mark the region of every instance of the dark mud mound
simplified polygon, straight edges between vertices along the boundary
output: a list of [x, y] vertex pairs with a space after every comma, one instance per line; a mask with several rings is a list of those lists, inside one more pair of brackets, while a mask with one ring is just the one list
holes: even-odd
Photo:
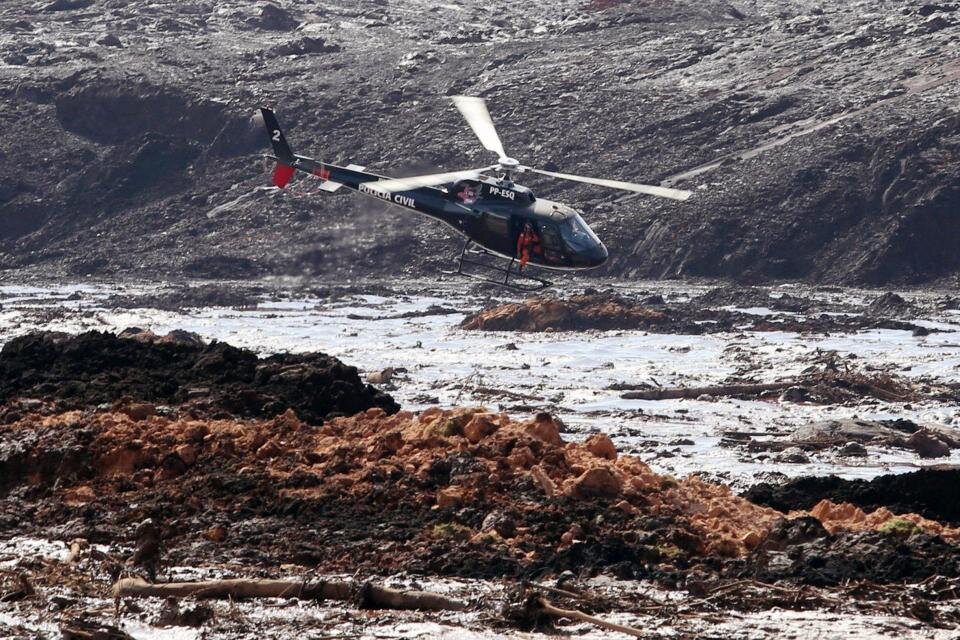
[[937, 575], [947, 577], [960, 577], [960, 554], [957, 547], [936, 536], [919, 533], [908, 537], [878, 532], [859, 532], [833, 536], [825, 536], [793, 546], [784, 552], [760, 553], [747, 560], [747, 569], [740, 574], [767, 582], [789, 580], [822, 586], [833, 586], [851, 580], [863, 580], [879, 583], [916, 582]]
[[784, 294], [777, 296], [771, 296], [769, 291], [756, 287], [743, 287], [731, 286], [729, 287], [717, 287], [699, 296], [693, 300], [694, 304], [704, 308], [730, 306], [742, 308], [763, 307], [778, 311], [797, 312], [808, 312], [824, 305], [815, 301]]
[[[491, 307], [467, 316], [460, 327], [470, 330], [536, 332], [550, 331], [635, 330], [674, 334], [698, 334], [747, 330], [758, 331], [783, 331], [803, 333], [847, 332], [876, 328], [930, 332], [914, 324], [888, 319], [862, 316], [819, 314], [798, 317], [794, 313], [817, 307], [816, 303], [795, 297], [772, 298], [762, 290], [752, 289], [735, 294], [728, 289], [717, 289], [687, 303], [673, 303], [668, 305], [641, 299], [635, 299], [612, 292], [589, 293], [563, 298], [533, 297], [521, 303], [507, 303]], [[728, 305], [761, 306], [781, 311], [770, 315], [760, 315], [715, 307]]]
[[9, 341], [0, 352], [0, 404], [16, 397], [49, 399], [64, 407], [78, 408], [112, 402], [127, 397], [146, 402], [177, 404], [189, 401], [211, 411], [225, 411], [237, 416], [272, 417], [292, 408], [301, 419], [316, 425], [333, 416], [348, 415], [376, 406], [393, 413], [399, 408], [393, 399], [361, 381], [355, 368], [324, 354], [279, 354], [262, 359], [252, 352], [223, 343], [205, 344], [196, 339], [158, 339], [148, 332], [128, 332], [124, 338], [107, 333], [89, 332], [74, 336], [49, 332], [29, 335]]
[[870, 481], [858, 480], [844, 480], [835, 476], [798, 478], [780, 486], [762, 483], [751, 488], [741, 495], [752, 502], [771, 507], [784, 512], [795, 510], [808, 510], [824, 499], [836, 502], [848, 502], [870, 512], [884, 506], [895, 514], [914, 513], [955, 526], [960, 525], [960, 500], [957, 495], [957, 490], [960, 485], [960, 469], [931, 469], [902, 474], [884, 475]]
[[112, 308], [141, 308], [177, 311], [190, 308], [213, 307], [248, 308], [257, 306], [266, 289], [259, 286], [232, 286], [219, 283], [177, 287], [173, 290], [137, 295], [117, 295], [110, 298], [107, 304]]
[[871, 302], [867, 307], [865, 311], [868, 315], [886, 317], [915, 317], [920, 313], [916, 306], [907, 301], [901, 296], [893, 292], [886, 292]]

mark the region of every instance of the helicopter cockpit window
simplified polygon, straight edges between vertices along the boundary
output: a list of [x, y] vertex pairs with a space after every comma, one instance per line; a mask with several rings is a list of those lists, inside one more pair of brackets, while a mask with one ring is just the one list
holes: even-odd
[[567, 243], [576, 250], [588, 250], [600, 244], [599, 239], [579, 216], [575, 214], [562, 222], [560, 226], [562, 236]]

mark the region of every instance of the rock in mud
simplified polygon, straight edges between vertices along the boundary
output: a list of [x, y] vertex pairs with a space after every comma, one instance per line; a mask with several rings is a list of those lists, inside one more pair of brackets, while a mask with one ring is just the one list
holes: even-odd
[[935, 458], [949, 456], [952, 450], [960, 447], [960, 435], [954, 430], [942, 425], [919, 425], [911, 421], [903, 420], [876, 421], [855, 419], [821, 421], [802, 426], [795, 430], [791, 437], [792, 441], [807, 449], [826, 448], [832, 446], [842, 446], [871, 444], [904, 448], [914, 450], [920, 458]]

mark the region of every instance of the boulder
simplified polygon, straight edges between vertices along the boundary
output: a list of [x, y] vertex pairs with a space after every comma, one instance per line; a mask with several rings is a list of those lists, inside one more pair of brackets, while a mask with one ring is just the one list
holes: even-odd
[[619, 474], [607, 466], [599, 466], [588, 469], [572, 482], [566, 492], [573, 497], [582, 499], [593, 498], [612, 499], [617, 497], [621, 492], [623, 487], [623, 481]]
[[464, 489], [460, 487], [447, 487], [437, 493], [437, 504], [438, 508], [456, 507], [463, 503], [464, 495]]
[[149, 403], [135, 403], [125, 406], [120, 410], [134, 421], [142, 421], [156, 414], [156, 410], [154, 405]]
[[463, 428], [464, 435], [470, 442], [475, 444], [487, 436], [495, 432], [500, 427], [497, 421], [498, 415], [490, 413], [476, 413]]
[[552, 416], [546, 413], [538, 413], [533, 423], [529, 424], [526, 428], [526, 432], [531, 436], [549, 444], [562, 446], [563, 442], [560, 436], [558, 425]]
[[905, 441], [907, 445], [915, 451], [922, 458], [936, 458], [949, 456], [951, 450], [949, 445], [942, 440], [933, 432], [927, 429], [920, 429], [908, 437]]
[[584, 442], [584, 446], [594, 455], [601, 458], [613, 461], [617, 459], [618, 453], [611, 439], [606, 434], [595, 434], [589, 438]]

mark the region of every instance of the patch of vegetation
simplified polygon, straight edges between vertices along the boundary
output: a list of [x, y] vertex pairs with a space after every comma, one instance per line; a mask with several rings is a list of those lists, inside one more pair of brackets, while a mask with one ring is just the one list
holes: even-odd
[[882, 525], [878, 530], [881, 533], [905, 538], [923, 531], [915, 522], [901, 518], [893, 518]]
[[464, 525], [457, 523], [442, 523], [434, 526], [432, 532], [433, 537], [442, 539], [467, 540], [471, 538], [473, 533], [472, 529]]

